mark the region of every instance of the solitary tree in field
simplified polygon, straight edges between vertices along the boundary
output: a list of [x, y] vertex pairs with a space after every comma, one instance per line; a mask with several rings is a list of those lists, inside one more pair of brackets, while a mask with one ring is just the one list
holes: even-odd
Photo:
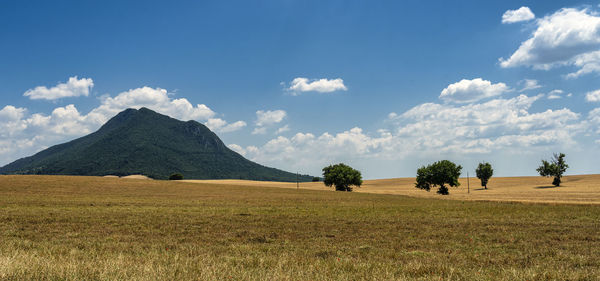
[[556, 154], [556, 152], [550, 162], [546, 161], [547, 160], [542, 160], [542, 165], [537, 168], [537, 170], [541, 176], [549, 177], [552, 176], [554, 177], [552, 184], [556, 186], [560, 186], [562, 174], [567, 170], [568, 166], [564, 160], [565, 154], [563, 153]]
[[335, 186], [336, 191], [352, 191], [352, 186], [356, 186], [360, 187], [362, 183], [362, 177], [360, 172], [342, 163], [337, 164], [328, 166], [322, 169], [323, 173], [324, 183], [327, 187]]
[[442, 160], [427, 166], [423, 166], [417, 170], [416, 188], [423, 189], [429, 191], [432, 187], [437, 186], [439, 187], [437, 193], [439, 194], [446, 195], [450, 194], [446, 185], [447, 184], [452, 187], [459, 186], [458, 178], [460, 177], [462, 167], [459, 164], [458, 166], [452, 162], [447, 160]]
[[476, 175], [481, 181], [481, 186], [484, 186], [485, 189], [487, 189], [487, 184], [489, 180], [492, 176], [493, 174], [493, 170], [491, 164], [487, 162], [483, 163], [479, 163], [479, 164], [476, 170]]

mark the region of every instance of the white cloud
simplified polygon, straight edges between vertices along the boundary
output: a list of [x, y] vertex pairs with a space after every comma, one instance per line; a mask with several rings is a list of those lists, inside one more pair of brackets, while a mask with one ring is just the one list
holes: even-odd
[[398, 136], [418, 139], [416, 150], [455, 151], [467, 153], [472, 152], [488, 152], [512, 146], [526, 147], [539, 144], [562, 143], [573, 143], [572, 132], [581, 129], [578, 122], [579, 115], [567, 109], [555, 110], [548, 110], [538, 113], [529, 113], [528, 110], [534, 102], [540, 99], [542, 95], [531, 97], [521, 95], [510, 99], [498, 99], [479, 104], [474, 104], [458, 107], [429, 103], [415, 107], [401, 115], [398, 120], [399, 128], [397, 132]]
[[392, 138], [389, 133], [373, 137], [365, 134], [361, 128], [356, 127], [349, 130], [333, 135], [326, 132], [318, 137], [310, 133], [297, 133], [293, 137], [289, 138], [282, 136], [278, 136], [259, 147], [253, 146], [243, 148], [238, 145], [232, 145], [231, 148], [251, 159], [260, 163], [265, 163], [272, 166], [281, 167], [288, 170], [305, 170], [324, 165], [333, 161], [340, 161], [351, 158], [375, 158], [387, 154], [384, 152], [389, 151]]
[[525, 7], [523, 6], [516, 10], [507, 10], [502, 16], [502, 23], [504, 24], [517, 23], [515, 22], [528, 21], [534, 19], [535, 17], [534, 13], [529, 9], [531, 8]]
[[205, 124], [208, 128], [215, 132], [224, 133], [236, 131], [240, 129], [241, 129], [247, 125], [246, 122], [242, 121], [237, 121], [233, 123], [229, 124], [228, 123], [228, 122], [222, 119], [218, 118], [210, 118]]
[[7, 105], [1, 110], [0, 111], [0, 121], [2, 121], [7, 122], [21, 119], [26, 111], [26, 109], [22, 108], [17, 108], [13, 106], [9, 105]]
[[238, 153], [243, 156], [247, 153], [246, 152], [244, 148], [239, 145], [235, 144], [231, 144], [227, 145], [230, 149]]
[[446, 101], [458, 103], [468, 103], [500, 95], [505, 92], [511, 90], [503, 83], [492, 84], [490, 81], [479, 78], [475, 79], [471, 80], [464, 79], [458, 82], [449, 85], [444, 89], [442, 91], [439, 98]]
[[500, 65], [505, 68], [521, 66], [528, 66], [537, 69], [547, 70], [557, 66], [572, 65], [579, 67], [579, 71], [569, 74], [567, 78], [574, 78], [586, 73], [598, 71], [598, 62], [599, 54], [593, 52], [600, 50], [600, 19], [595, 12], [585, 9], [563, 8], [552, 14], [536, 21], [537, 28], [532, 34], [530, 38], [523, 42], [517, 50], [507, 59], [501, 58]]
[[290, 129], [288, 124], [286, 124], [286, 125], [278, 129], [275, 134], [281, 134], [281, 133], [289, 131]]
[[269, 110], [265, 111], [259, 109], [256, 113], [257, 118], [256, 122], [255, 122], [257, 126], [269, 126], [280, 122], [285, 118], [287, 114], [286, 111], [282, 110], [272, 110], [274, 111]]
[[[561, 99], [563, 95], [565, 92], [562, 90], [558, 89], [554, 89], [547, 94], [547, 98], [550, 99]], [[565, 96], [570, 97], [573, 95], [570, 93]]]
[[[439, 159], [439, 157], [460, 157], [464, 155], [498, 153], [523, 153], [544, 152], [553, 147], [572, 147], [576, 142], [576, 136], [588, 129], [586, 122], [580, 119], [580, 115], [568, 109], [548, 110], [537, 112], [530, 112], [531, 106], [545, 95], [530, 96], [521, 95], [510, 99], [496, 99], [481, 103], [475, 103], [459, 106], [448, 104], [427, 103], [416, 106], [401, 114], [391, 115], [388, 121], [391, 125], [391, 130], [377, 130], [377, 134], [370, 134], [357, 127], [336, 134], [324, 133], [318, 136], [308, 133], [298, 133], [290, 138], [279, 136], [258, 147], [254, 147], [251, 152], [246, 148], [239, 149], [250, 159], [266, 165], [274, 166], [289, 170], [312, 171], [319, 172], [313, 168], [337, 162], [362, 163], [372, 160], [376, 163], [401, 159]], [[596, 117], [600, 125], [600, 109]]]
[[538, 84], [538, 81], [533, 79], [524, 79], [519, 82], [520, 85], [523, 85], [523, 88], [518, 92], [522, 92], [535, 89], [541, 88], [542, 86]]
[[56, 108], [48, 115], [40, 113], [27, 114], [27, 109], [8, 105], [0, 110], [0, 165], [6, 164], [20, 157], [28, 156], [47, 147], [83, 136], [96, 130], [109, 119], [118, 113], [128, 108], [138, 108], [145, 107], [181, 120], [195, 120], [204, 122], [211, 125], [218, 132], [231, 132], [246, 126], [246, 122], [240, 121], [230, 123], [218, 118], [212, 118], [216, 114], [204, 104], [193, 105], [185, 98], [174, 99], [170, 97], [166, 90], [158, 88], [143, 87], [123, 92], [113, 97], [103, 97], [100, 101], [100, 105], [92, 110], [87, 114], [81, 114], [73, 104]]
[[78, 79], [76, 75], [75, 77], [70, 77], [66, 83], [59, 83], [54, 87], [48, 88], [44, 86], [39, 86], [33, 89], [27, 90], [23, 95], [33, 100], [43, 99], [46, 100], [54, 100], [69, 97], [88, 96], [91, 88], [94, 86], [92, 78], [86, 78]]
[[265, 127], [256, 127], [252, 132], [251, 134], [255, 134], [253, 135], [260, 134], [266, 134], [267, 128]]
[[236, 131], [246, 126], [247, 125], [246, 122], [242, 121], [236, 121], [236, 122], [229, 124], [224, 127], [219, 131], [222, 132], [224, 132], [223, 133]]
[[593, 73], [600, 73], [600, 51], [596, 51], [592, 52], [586, 53], [573, 57], [572, 64], [579, 68], [576, 72], [573, 72], [566, 75], [566, 78], [571, 79], [577, 78], [582, 75]]
[[600, 100], [600, 90], [596, 90], [594, 91], [588, 92], [585, 97], [586, 101], [589, 102], [599, 102]]
[[[286, 111], [282, 110], [259, 110], [255, 112], [257, 117], [255, 123], [257, 127], [252, 131], [252, 134], [266, 134], [267, 128], [276, 124], [282, 122], [287, 115]], [[278, 131], [286, 127], [278, 129], [277, 133], [281, 133]]]
[[593, 125], [592, 128], [593, 128], [597, 131], [594, 131], [598, 134], [600, 134], [600, 108], [595, 108], [588, 113], [588, 121]]
[[167, 90], [159, 88], [142, 87], [123, 92], [114, 97], [104, 97], [100, 106], [90, 113], [98, 118], [100, 123], [104, 123], [111, 117], [128, 108], [134, 108], [138, 109], [142, 107], [146, 107], [163, 114], [182, 120], [196, 120], [203, 121], [213, 117], [216, 113], [204, 104], [198, 104], [194, 107], [186, 98], [172, 99], [169, 95]]
[[314, 91], [322, 93], [327, 93], [342, 90], [346, 92], [347, 88], [344, 84], [343, 79], [339, 78], [335, 79], [315, 79], [311, 80], [307, 78], [299, 77], [294, 79], [293, 79], [288, 90], [294, 93]]

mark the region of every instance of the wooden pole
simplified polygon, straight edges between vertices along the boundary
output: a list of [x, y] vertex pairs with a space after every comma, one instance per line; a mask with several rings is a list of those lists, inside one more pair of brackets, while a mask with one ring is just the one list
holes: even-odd
[[468, 187], [468, 193], [470, 193], [470, 183], [469, 178], [469, 174], [467, 171], [467, 175]]

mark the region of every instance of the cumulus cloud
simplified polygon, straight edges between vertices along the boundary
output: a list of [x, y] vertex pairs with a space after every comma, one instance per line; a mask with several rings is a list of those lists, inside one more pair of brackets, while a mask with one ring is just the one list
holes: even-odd
[[128, 108], [138, 108], [145, 107], [166, 115], [183, 120], [196, 120], [203, 121], [213, 117], [216, 113], [204, 104], [193, 105], [185, 98], [174, 99], [169, 96], [167, 90], [159, 88], [142, 87], [123, 92], [114, 97], [104, 97], [101, 102], [100, 106], [92, 111], [91, 114], [97, 117], [102, 124], [109, 118], [115, 115], [119, 112]]
[[246, 126], [247, 126], [246, 122], [242, 121], [237, 121], [233, 123], [230, 124], [226, 121], [220, 118], [210, 118], [205, 124], [208, 128], [215, 132], [224, 133], [236, 131], [241, 129]]
[[566, 77], [568, 79], [574, 79], [586, 74], [595, 73], [600, 73], [600, 51], [595, 51], [593, 52], [585, 53], [574, 57], [571, 61], [573, 65], [579, 68], [577, 71], [567, 74]]
[[252, 134], [264, 134], [267, 132], [267, 128], [276, 124], [282, 122], [287, 115], [286, 111], [282, 110], [257, 110], [256, 113], [257, 120], [255, 121], [256, 127], [252, 132]]
[[525, 79], [520, 81], [519, 80], [519, 85], [521, 85], [524, 87], [518, 92], [522, 92], [537, 89], [542, 87], [543, 86], [539, 85], [538, 81], [533, 79]]
[[280, 122], [285, 118], [287, 114], [286, 111], [282, 110], [272, 110], [274, 111], [268, 110], [264, 111], [259, 109], [256, 113], [257, 118], [256, 122], [255, 122], [257, 126], [267, 126], [275, 124]]
[[[568, 109], [550, 110], [531, 112], [531, 106], [545, 95], [529, 96], [521, 95], [509, 99], [495, 99], [481, 103], [474, 103], [460, 106], [451, 104], [425, 103], [414, 107], [400, 114], [392, 114], [388, 116], [389, 129], [381, 129], [372, 135], [357, 127], [338, 133], [323, 133], [317, 136], [310, 133], [298, 133], [291, 137], [277, 136], [261, 146], [254, 146], [250, 149], [235, 145], [236, 151], [240, 151], [250, 159], [266, 165], [275, 166], [290, 170], [308, 170], [337, 162], [362, 163], [371, 159], [375, 161], [392, 161], [409, 158], [429, 158], [437, 159], [454, 155], [485, 154], [512, 151], [531, 153], [535, 151], [545, 151], [551, 147], [572, 147], [578, 134], [587, 131], [588, 124], [576, 113]], [[600, 125], [600, 109], [597, 118]]]
[[49, 146], [64, 142], [90, 133], [96, 130], [109, 119], [119, 112], [128, 108], [138, 108], [145, 107], [181, 120], [194, 120], [204, 122], [218, 132], [224, 133], [234, 131], [246, 126], [244, 120], [230, 123], [218, 118], [213, 118], [215, 114], [210, 108], [203, 104], [198, 104], [194, 106], [185, 98], [171, 98], [165, 89], [158, 88], [143, 87], [122, 92], [113, 97], [108, 96], [101, 99], [99, 106], [93, 109], [87, 114], [83, 114], [72, 104], [62, 107], [57, 107], [48, 115], [40, 113], [28, 114], [27, 109], [8, 105], [0, 110], [0, 152], [0, 166], [21, 157], [28, 156]]
[[384, 151], [391, 152], [390, 148], [391, 134], [387, 133], [376, 136], [371, 136], [363, 132], [361, 128], [356, 127], [349, 130], [336, 134], [324, 133], [317, 137], [310, 133], [297, 133], [293, 137], [289, 138], [282, 136], [278, 136], [259, 147], [251, 146], [244, 148], [238, 145], [230, 145], [230, 148], [254, 161], [291, 170], [299, 169], [304, 170], [310, 169], [314, 167], [320, 167], [325, 164], [350, 158], [376, 158], [380, 156], [387, 155]]
[[9, 105], [7, 105], [1, 110], [0, 111], [0, 120], [7, 122], [10, 121], [17, 120], [21, 119], [26, 111], [24, 108], [17, 108], [13, 106]]
[[293, 93], [306, 92], [315, 91], [321, 93], [327, 93], [341, 90], [346, 92], [347, 88], [344, 84], [344, 80], [340, 78], [334, 79], [324, 79], [326, 78], [318, 79], [313, 79], [311, 80], [307, 78], [299, 77], [292, 80], [290, 86], [287, 90], [291, 91]]
[[441, 99], [448, 102], [461, 103], [469, 103], [496, 96], [501, 95], [501, 94], [510, 90], [506, 84], [500, 83], [492, 84], [490, 81], [479, 78], [471, 80], [464, 79], [458, 82], [449, 85], [444, 89], [442, 91], [439, 97]]
[[230, 149], [234, 151], [243, 156], [247, 153], [246, 152], [244, 148], [239, 145], [235, 144], [231, 144], [227, 145]]
[[521, 43], [520, 47], [507, 59], [500, 58], [500, 67], [507, 68], [521, 66], [527, 66], [537, 69], [549, 70], [554, 67], [568, 65], [573, 65], [581, 68], [577, 71], [566, 76], [570, 78], [575, 78], [583, 74], [599, 71], [598, 60], [600, 56], [597, 52], [600, 48], [600, 19], [595, 12], [586, 9], [564, 8], [552, 14], [539, 19], [536, 23], [537, 27], [529, 39]]
[[540, 99], [542, 95], [530, 97], [523, 95], [508, 99], [497, 99], [478, 104], [474, 104], [458, 107], [429, 103], [423, 104], [413, 108], [401, 115], [398, 120], [399, 127], [398, 136], [417, 139], [418, 150], [436, 149], [440, 151], [479, 152], [489, 152], [494, 149], [500, 149], [515, 146], [525, 147], [542, 144], [561, 143], [573, 143], [572, 133], [582, 129], [578, 121], [580, 116], [568, 109], [552, 110], [536, 113], [529, 113], [529, 109], [534, 102]]
[[534, 19], [535, 17], [534, 13], [531, 11], [529, 7], [527, 7], [523, 6], [516, 10], [507, 10], [502, 16], [502, 22], [503, 24], [507, 24], [525, 21], [528, 21]]
[[594, 91], [588, 92], [585, 97], [586, 101], [589, 102], [599, 102], [600, 100], [600, 90], [596, 90]]
[[90, 78], [86, 78], [78, 79], [77, 76], [70, 77], [66, 83], [59, 83], [54, 87], [48, 88], [44, 86], [39, 86], [32, 89], [27, 90], [23, 95], [33, 100], [37, 100], [41, 99], [48, 100], [53, 100], [70, 97], [88, 96], [91, 88], [94, 86], [93, 80]]

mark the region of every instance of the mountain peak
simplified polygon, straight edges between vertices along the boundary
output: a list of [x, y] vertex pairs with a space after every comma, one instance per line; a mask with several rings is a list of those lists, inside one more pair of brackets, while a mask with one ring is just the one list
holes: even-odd
[[[0, 169], [0, 174], [50, 174], [73, 175], [90, 175], [94, 176], [142, 174], [163, 180], [173, 173], [180, 173], [190, 179], [240, 179], [286, 181], [296, 181], [296, 174], [263, 166], [246, 159], [226, 146], [215, 133], [199, 122], [193, 121], [184, 122], [143, 107], [139, 109], [129, 108], [119, 113], [102, 126], [99, 130], [91, 134], [69, 142], [51, 147], [32, 156], [20, 159]], [[306, 181], [311, 180], [310, 176], [301, 176], [299, 180]]]

